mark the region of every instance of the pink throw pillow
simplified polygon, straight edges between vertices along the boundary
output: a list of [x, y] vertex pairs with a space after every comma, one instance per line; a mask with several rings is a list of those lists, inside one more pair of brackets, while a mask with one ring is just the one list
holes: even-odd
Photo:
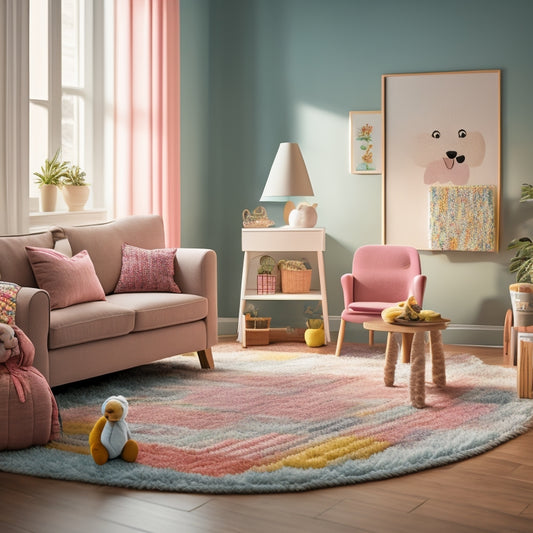
[[105, 299], [105, 293], [96, 274], [94, 266], [87, 251], [83, 250], [73, 257], [69, 257], [52, 249], [26, 246], [26, 252], [38, 286], [49, 293], [51, 309], [57, 309], [67, 307], [74, 304]]
[[120, 276], [114, 291], [115, 293], [132, 292], [167, 292], [180, 293], [181, 291], [174, 279], [174, 264], [177, 248], [149, 249], [144, 249], [129, 245], [125, 243], [122, 246], [122, 264]]

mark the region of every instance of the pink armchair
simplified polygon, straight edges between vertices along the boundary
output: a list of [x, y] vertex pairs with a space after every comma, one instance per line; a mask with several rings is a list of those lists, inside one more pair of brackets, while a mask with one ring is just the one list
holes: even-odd
[[[405, 300], [410, 296], [414, 296], [418, 304], [422, 307], [426, 281], [426, 276], [421, 274], [420, 258], [417, 250], [409, 246], [383, 245], [366, 245], [357, 249], [353, 257], [352, 272], [345, 274], [341, 277], [341, 283], [344, 299], [344, 309], [341, 315], [341, 320], [336, 349], [336, 356], [340, 355], [345, 332], [346, 322], [360, 323], [381, 318], [382, 310]], [[369, 344], [373, 345], [373, 332], [369, 331]]]

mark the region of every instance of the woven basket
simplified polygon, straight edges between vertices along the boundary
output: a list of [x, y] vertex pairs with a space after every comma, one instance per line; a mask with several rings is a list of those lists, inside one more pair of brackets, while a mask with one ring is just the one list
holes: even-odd
[[251, 317], [247, 314], [245, 317], [245, 325], [246, 329], [270, 329], [271, 317]]
[[310, 292], [311, 279], [312, 273], [312, 269], [302, 270], [291, 270], [281, 269], [281, 293], [306, 293]]
[[257, 294], [263, 295], [266, 294], [275, 294], [276, 290], [276, 276], [268, 274], [257, 274]]

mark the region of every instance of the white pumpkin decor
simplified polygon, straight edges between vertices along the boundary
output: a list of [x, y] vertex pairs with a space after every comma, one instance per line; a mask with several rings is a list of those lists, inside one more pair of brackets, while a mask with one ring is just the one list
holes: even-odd
[[311, 228], [315, 226], [317, 222], [317, 214], [316, 210], [317, 204], [311, 205], [305, 202], [297, 204], [299, 205], [289, 213], [289, 219], [288, 217], [289, 226], [298, 228]]

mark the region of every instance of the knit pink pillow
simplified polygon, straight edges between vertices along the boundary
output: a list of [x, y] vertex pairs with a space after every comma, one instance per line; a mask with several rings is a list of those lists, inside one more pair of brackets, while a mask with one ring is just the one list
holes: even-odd
[[122, 264], [120, 276], [114, 291], [115, 293], [134, 292], [167, 292], [180, 293], [181, 291], [174, 279], [174, 264], [177, 248], [152, 249], [152, 250], [135, 247], [124, 243], [122, 246]]
[[26, 252], [39, 288], [46, 290], [49, 294], [51, 309], [57, 309], [67, 307], [74, 304], [105, 299], [105, 294], [96, 273], [88, 252], [84, 250], [72, 257], [67, 256], [52, 249], [26, 246]]

